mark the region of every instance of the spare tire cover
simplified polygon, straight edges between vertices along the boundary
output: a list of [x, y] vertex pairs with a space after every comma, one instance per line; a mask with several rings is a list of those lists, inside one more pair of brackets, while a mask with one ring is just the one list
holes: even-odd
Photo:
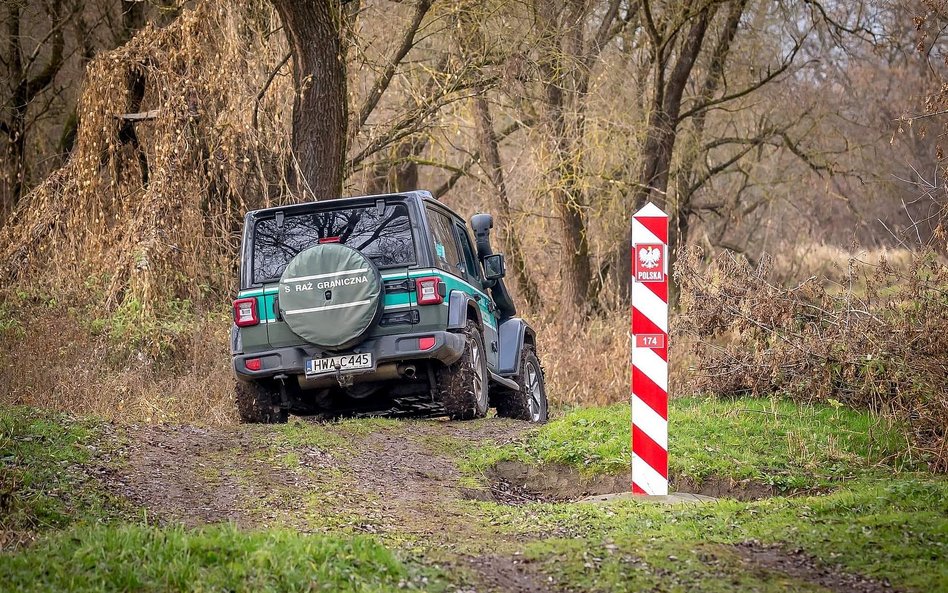
[[343, 245], [330, 243], [317, 245], [301, 252], [290, 261], [281, 277], [279, 287], [279, 306], [284, 320], [293, 332], [310, 343], [329, 349], [344, 349], [356, 344], [378, 321], [381, 315], [383, 302], [383, 286], [380, 274], [372, 261], [356, 250]]

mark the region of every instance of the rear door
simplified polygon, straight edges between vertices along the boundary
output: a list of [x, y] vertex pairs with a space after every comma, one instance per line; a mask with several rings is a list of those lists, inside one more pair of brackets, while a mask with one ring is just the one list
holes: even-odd
[[304, 340], [292, 332], [279, 313], [279, 279], [288, 264], [298, 253], [322, 242], [341, 243], [358, 250], [371, 259], [379, 269], [385, 286], [384, 313], [379, 325], [368, 336], [402, 332], [416, 321], [417, 315], [411, 313], [414, 304], [414, 295], [408, 288], [408, 268], [417, 261], [409, 209], [403, 201], [379, 201], [284, 215], [279, 213], [256, 220], [253, 236], [252, 282], [260, 287], [244, 292], [257, 298], [261, 324], [266, 326], [268, 345], [274, 348], [307, 344]]

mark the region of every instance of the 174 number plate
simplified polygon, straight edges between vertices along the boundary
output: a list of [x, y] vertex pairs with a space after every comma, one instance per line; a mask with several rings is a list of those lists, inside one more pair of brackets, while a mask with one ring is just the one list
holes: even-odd
[[360, 370], [372, 369], [374, 365], [373, 357], [371, 353], [360, 353], [315, 359], [310, 359], [306, 361], [305, 372], [307, 376], [326, 374], [333, 374], [338, 371], [342, 373]]

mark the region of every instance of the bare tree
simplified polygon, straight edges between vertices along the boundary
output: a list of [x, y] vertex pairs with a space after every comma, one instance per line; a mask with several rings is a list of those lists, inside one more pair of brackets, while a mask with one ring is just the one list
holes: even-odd
[[[64, 62], [64, 30], [69, 20], [81, 6], [69, 7], [60, 0], [52, 0], [44, 3], [43, 8], [48, 18], [47, 32], [27, 55], [24, 40], [34, 36], [35, 32], [23, 33], [22, 28], [23, 3], [16, 1], [6, 2], [7, 49], [4, 61], [10, 86], [9, 99], [4, 111], [4, 119], [0, 120], [0, 131], [7, 137], [7, 150], [12, 178], [9, 193], [3, 197], [0, 212], [12, 209], [23, 194], [29, 174], [26, 152], [28, 128], [28, 113], [33, 103], [42, 92], [52, 85]], [[41, 62], [41, 56], [46, 53], [45, 61]]]
[[346, 153], [348, 117], [346, 67], [343, 50], [342, 27], [343, 11], [338, 3], [325, 0], [272, 0], [280, 16], [293, 57], [292, 68], [296, 92], [294, 97], [292, 121], [292, 143], [294, 166], [288, 174], [300, 190], [318, 199], [338, 196], [342, 190], [343, 174]]
[[[604, 8], [597, 3], [588, 3], [577, 0], [565, 0], [561, 2], [537, 2], [536, 7], [539, 29], [537, 65], [543, 100], [542, 119], [551, 160], [548, 185], [561, 225], [561, 264], [563, 275], [563, 300], [567, 316], [585, 317], [595, 299], [597, 285], [593, 280], [585, 211], [589, 202], [582, 181], [583, 156], [581, 147], [586, 124], [586, 104], [592, 66], [602, 49], [629, 19], [619, 19], [621, 0], [610, 0]], [[591, 34], [587, 31], [592, 21]]]

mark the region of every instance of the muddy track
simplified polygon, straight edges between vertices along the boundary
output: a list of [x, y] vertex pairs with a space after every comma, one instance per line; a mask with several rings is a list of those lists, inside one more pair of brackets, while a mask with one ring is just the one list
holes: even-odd
[[115, 478], [122, 495], [151, 511], [160, 522], [174, 521], [189, 525], [222, 522], [233, 522], [241, 526], [259, 525], [261, 517], [248, 503], [268, 490], [292, 486], [292, 476], [257, 458], [239, 453], [252, 451], [258, 444], [255, 432], [239, 429], [200, 428], [188, 426], [132, 426], [127, 432], [132, 437], [125, 450], [128, 465]]
[[846, 572], [837, 567], [827, 566], [801, 549], [786, 550], [778, 546], [765, 545], [752, 541], [740, 544], [734, 547], [738, 554], [752, 571], [765, 574], [769, 572], [787, 576], [819, 586], [835, 593], [898, 593], [888, 582], [877, 580]]
[[[284, 526], [306, 532], [341, 530], [370, 533], [409, 545], [459, 577], [467, 593], [490, 591], [525, 593], [557, 591], [539, 565], [525, 561], [518, 553], [524, 538], [500, 536], [489, 531], [471, 510], [475, 498], [517, 504], [530, 501], [530, 495], [517, 490], [497, 491], [498, 481], [493, 491], [462, 488], [456, 457], [467, 446], [483, 442], [504, 443], [522, 436], [530, 424], [498, 419], [464, 422], [410, 420], [367, 431], [301, 420], [290, 429], [322, 435], [312, 440], [287, 438], [285, 429], [263, 426], [204, 428], [185, 426], [127, 426], [122, 457], [128, 461], [107, 479], [114, 491], [147, 510], [152, 520], [197, 525], [230, 521], [242, 527]], [[751, 571], [782, 575], [832, 591], [891, 592], [887, 585], [828, 567], [802, 552], [751, 543], [732, 547]]]
[[[156, 521], [190, 525], [231, 522], [243, 527], [288, 526], [304, 531], [321, 531], [327, 527], [320, 517], [298, 512], [301, 500], [313, 492], [319, 494], [320, 515], [357, 517], [343, 527], [372, 534], [394, 534], [449, 553], [465, 548], [458, 560], [447, 560], [448, 568], [469, 573], [473, 591], [503, 591], [518, 592], [551, 591], [547, 577], [516, 557], [492, 553], [492, 542], [484, 542], [483, 555], [470, 543], [480, 541], [467, 507], [472, 498], [489, 498], [489, 492], [468, 490], [459, 485], [460, 473], [450, 450], [486, 441], [502, 443], [516, 438], [530, 427], [526, 423], [496, 419], [481, 422], [405, 421], [398, 426], [366, 434], [339, 432], [346, 440], [340, 451], [328, 451], [316, 445], [288, 445], [272, 427], [199, 428], [188, 426], [129, 426], [123, 455], [128, 461], [110, 481], [114, 491], [147, 510]], [[315, 429], [333, 431], [333, 424], [316, 424]], [[294, 455], [288, 466], [286, 456]]]

